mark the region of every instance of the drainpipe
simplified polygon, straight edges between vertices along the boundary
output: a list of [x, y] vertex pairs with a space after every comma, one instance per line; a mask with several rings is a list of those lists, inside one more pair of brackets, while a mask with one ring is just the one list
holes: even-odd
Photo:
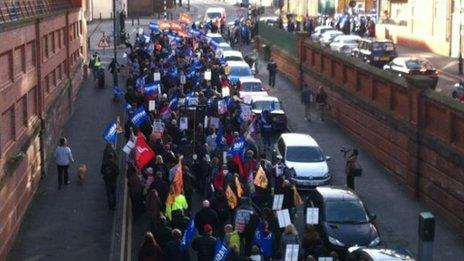
[[41, 115], [40, 117], [39, 115], [40, 126], [39, 135], [39, 144], [40, 158], [41, 178], [41, 179], [45, 179], [46, 177], [46, 163], [45, 165], [46, 158], [44, 137], [45, 131], [45, 122]]

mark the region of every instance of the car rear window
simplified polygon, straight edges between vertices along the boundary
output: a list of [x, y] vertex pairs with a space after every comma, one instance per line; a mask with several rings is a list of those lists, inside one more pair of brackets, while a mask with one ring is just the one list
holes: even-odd
[[207, 13], [207, 16], [211, 19], [217, 18], [221, 18], [221, 13], [219, 12], [211, 12]]
[[224, 60], [229, 61], [242, 61], [243, 59], [241, 57], [237, 56], [229, 56], [224, 58], [226, 59]]
[[373, 51], [394, 51], [394, 47], [393, 43], [387, 42], [373, 42], [372, 45]]
[[250, 68], [244, 67], [232, 67], [230, 70], [230, 75], [239, 76], [251, 76], [252, 74]]
[[258, 110], [269, 110], [267, 111], [280, 110], [281, 108], [281, 106], [279, 102], [273, 101], [256, 101], [252, 104], [252, 108]]
[[242, 91], [249, 92], [258, 92], [263, 91], [260, 83], [250, 82], [245, 82], [247, 83], [242, 83], [241, 86]]
[[325, 159], [322, 152], [319, 147], [297, 146], [287, 147], [286, 158], [286, 160], [292, 162], [321, 162], [325, 160]]
[[429, 62], [422, 60], [409, 60], [405, 62], [408, 69], [416, 70], [425, 69], [433, 69], [433, 67]]

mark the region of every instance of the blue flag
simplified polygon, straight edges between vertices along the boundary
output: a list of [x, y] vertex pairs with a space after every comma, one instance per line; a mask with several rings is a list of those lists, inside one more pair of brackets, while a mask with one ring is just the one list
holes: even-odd
[[111, 121], [104, 130], [103, 135], [104, 140], [110, 143], [115, 143], [117, 139], [117, 125], [116, 121]]
[[149, 29], [154, 32], [156, 31], [157, 33], [160, 29], [159, 24], [158, 24], [155, 22], [150, 22], [149, 25]]
[[233, 144], [228, 153], [230, 156], [239, 155], [242, 159], [244, 156], [245, 152], [247, 143], [245, 139], [243, 137], [239, 137], [241, 138], [236, 139]]
[[175, 97], [169, 102], [169, 108], [172, 110], [176, 110], [178, 107], [178, 99], [179, 98]]
[[188, 248], [192, 241], [195, 235], [195, 228], [194, 219], [190, 219], [190, 220], [185, 231], [181, 242], [181, 246], [183, 249]]
[[144, 90], [145, 94], [158, 94], [158, 96], [161, 92], [160, 86], [161, 87], [159, 82], [154, 82], [146, 84]]
[[215, 253], [213, 261], [225, 261], [230, 253], [228, 248], [219, 240], [218, 240], [215, 247]]
[[140, 127], [141, 124], [145, 122], [148, 118], [148, 115], [143, 107], [139, 107], [133, 114], [131, 120], [135, 126]]
[[224, 140], [224, 131], [222, 126], [220, 126], [217, 131], [216, 134], [216, 141], [215, 139], [217, 147], [221, 147], [220, 148], [225, 145]]

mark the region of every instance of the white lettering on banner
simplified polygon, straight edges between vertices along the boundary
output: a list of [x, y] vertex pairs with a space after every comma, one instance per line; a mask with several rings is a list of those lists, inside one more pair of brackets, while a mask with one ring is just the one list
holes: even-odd
[[134, 122], [134, 123], [139, 121], [140, 119], [146, 115], [145, 111], [142, 111], [140, 112], [133, 116], [135, 117], [132, 118], [132, 122]]
[[222, 245], [220, 250], [219, 251], [216, 255], [214, 261], [218, 261], [222, 260], [227, 252], [227, 248], [223, 245]]
[[236, 151], [239, 150], [244, 146], [244, 142], [242, 141], [240, 141], [233, 144], [234, 149], [233, 147], [233, 149]]
[[109, 137], [115, 133], [116, 133], [116, 128], [117, 128], [116, 124], [112, 124], [114, 125], [110, 128], [108, 135], [105, 137]]
[[136, 147], [137, 153], [141, 154], [142, 153], [146, 151], [148, 151], [148, 149], [146, 148]]

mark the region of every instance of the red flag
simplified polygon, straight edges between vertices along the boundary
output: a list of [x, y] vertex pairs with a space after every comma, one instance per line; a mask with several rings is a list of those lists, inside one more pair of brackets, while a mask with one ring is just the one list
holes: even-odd
[[239, 173], [238, 173], [240, 176], [245, 178], [246, 176], [244, 170], [243, 164], [242, 163], [241, 158], [239, 154], [234, 154], [232, 158], [232, 163], [233, 161], [236, 165], [238, 169]]
[[136, 167], [140, 170], [149, 162], [155, 157], [155, 152], [151, 149], [147, 143], [146, 144], [145, 138], [141, 132], [138, 132], [135, 144], [135, 161]]

